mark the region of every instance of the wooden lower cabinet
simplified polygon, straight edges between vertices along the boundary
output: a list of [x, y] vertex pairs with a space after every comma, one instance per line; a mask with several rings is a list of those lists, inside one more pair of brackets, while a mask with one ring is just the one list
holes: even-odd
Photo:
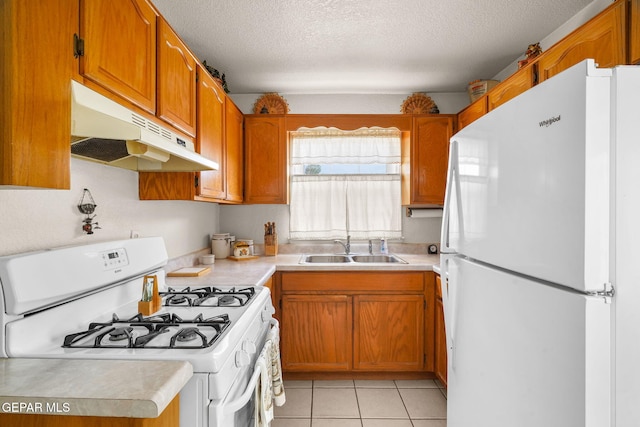
[[341, 371], [352, 370], [352, 297], [345, 295], [282, 295], [282, 330], [281, 349], [283, 365], [283, 370], [298, 371]]
[[417, 272], [364, 272], [280, 272], [278, 284], [281, 324], [281, 347], [283, 371], [294, 373], [338, 373], [347, 374], [420, 373], [433, 370], [433, 285], [425, 287], [429, 273]]
[[423, 339], [424, 298], [420, 295], [401, 295], [395, 296], [377, 295], [354, 296], [354, 369], [370, 371], [381, 370], [406, 371], [421, 371], [424, 362]]
[[436, 311], [435, 316], [435, 375], [446, 387], [447, 383], [447, 353], [446, 336], [444, 318], [444, 312], [442, 296], [440, 291], [441, 279], [439, 275], [436, 275], [436, 300], [435, 307]]

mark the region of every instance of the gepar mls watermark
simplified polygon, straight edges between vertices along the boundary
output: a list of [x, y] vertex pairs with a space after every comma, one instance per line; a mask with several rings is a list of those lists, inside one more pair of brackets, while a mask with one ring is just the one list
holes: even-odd
[[0, 404], [0, 413], [36, 414], [65, 414], [71, 412], [71, 404], [67, 402], [54, 401], [50, 402], [36, 402], [14, 401], [7, 401]]

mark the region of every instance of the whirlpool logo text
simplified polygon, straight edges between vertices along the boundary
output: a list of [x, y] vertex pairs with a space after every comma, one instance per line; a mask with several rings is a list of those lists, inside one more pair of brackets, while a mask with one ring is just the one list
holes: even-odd
[[558, 115], [558, 116], [547, 119], [540, 122], [539, 121], [539, 126], [542, 127], [548, 127], [554, 123], [561, 120], [561, 115]]

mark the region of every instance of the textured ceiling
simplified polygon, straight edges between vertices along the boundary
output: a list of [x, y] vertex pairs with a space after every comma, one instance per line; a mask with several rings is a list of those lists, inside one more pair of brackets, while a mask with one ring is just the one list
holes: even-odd
[[162, 14], [201, 60], [225, 73], [231, 94], [271, 92], [305, 94], [368, 93], [463, 92], [470, 80], [491, 78], [517, 59], [526, 49], [527, 45], [541, 40], [589, 4], [590, 0], [278, 0], [152, 0]]

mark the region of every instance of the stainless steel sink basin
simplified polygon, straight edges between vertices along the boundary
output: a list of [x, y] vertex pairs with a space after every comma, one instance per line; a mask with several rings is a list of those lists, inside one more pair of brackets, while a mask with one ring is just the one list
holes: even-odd
[[330, 255], [302, 255], [300, 262], [301, 264], [312, 263], [336, 264], [353, 263], [397, 263], [406, 264], [407, 262], [394, 255], [334, 255], [328, 254]]
[[350, 257], [345, 255], [305, 255], [301, 262], [304, 263], [347, 263], [352, 262]]
[[354, 262], [375, 263], [402, 263], [406, 264], [406, 261], [403, 260], [394, 255], [355, 255], [351, 257]]

